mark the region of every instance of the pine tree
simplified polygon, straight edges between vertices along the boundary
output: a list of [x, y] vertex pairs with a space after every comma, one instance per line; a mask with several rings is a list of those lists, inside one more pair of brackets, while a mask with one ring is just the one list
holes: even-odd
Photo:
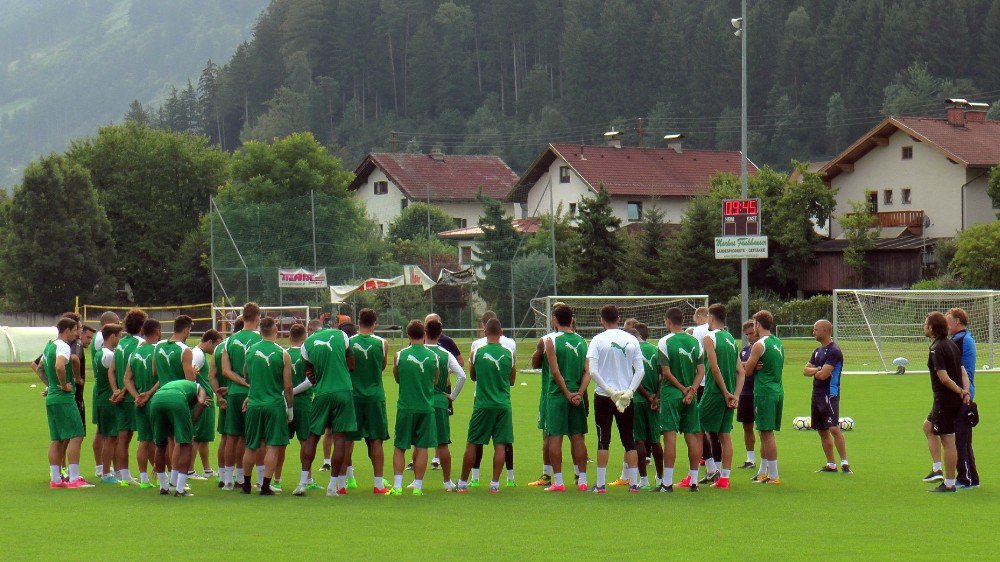
[[513, 229], [512, 218], [507, 214], [503, 202], [487, 197], [480, 191], [477, 195], [477, 199], [483, 206], [483, 216], [479, 219], [483, 233], [477, 240], [478, 248], [473, 257], [476, 267], [485, 270], [484, 279], [478, 284], [478, 291], [500, 318], [510, 320], [510, 316], [513, 263], [521, 242], [521, 235]]
[[128, 110], [124, 116], [124, 121], [148, 126], [150, 123], [150, 118], [148, 113], [146, 110], [138, 100], [133, 100], [130, 105]]
[[622, 268], [625, 264], [625, 254], [623, 245], [616, 232], [621, 224], [621, 219], [615, 216], [611, 207], [610, 196], [602, 184], [594, 197], [583, 199], [579, 205], [578, 222], [580, 249], [574, 264], [574, 289], [579, 294], [614, 294], [620, 291], [620, 285], [623, 279]]

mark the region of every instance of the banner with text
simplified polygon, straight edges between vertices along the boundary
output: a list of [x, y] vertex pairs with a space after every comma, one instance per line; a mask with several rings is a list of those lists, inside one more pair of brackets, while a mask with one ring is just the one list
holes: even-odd
[[327, 286], [326, 276], [326, 272], [325, 268], [315, 272], [310, 271], [302, 268], [296, 269], [279, 269], [279, 287], [284, 288], [323, 288]]
[[768, 236], [724, 236], [715, 238], [715, 255], [716, 259], [756, 259], [768, 257]]

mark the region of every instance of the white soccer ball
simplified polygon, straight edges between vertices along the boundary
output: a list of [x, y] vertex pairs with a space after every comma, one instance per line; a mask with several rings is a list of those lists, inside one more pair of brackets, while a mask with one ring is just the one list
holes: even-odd
[[841, 417], [839, 420], [839, 424], [842, 430], [847, 431], [853, 430], [855, 425], [853, 418], [849, 417]]
[[811, 417], [797, 417], [793, 419], [792, 424], [793, 428], [797, 430], [807, 430], [811, 428]]

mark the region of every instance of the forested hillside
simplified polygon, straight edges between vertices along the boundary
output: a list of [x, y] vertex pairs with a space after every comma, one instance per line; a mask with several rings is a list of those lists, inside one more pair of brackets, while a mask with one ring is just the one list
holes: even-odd
[[[491, 0], [273, 0], [255, 28], [254, 37], [221, 68], [207, 67], [196, 90], [178, 94], [158, 118], [166, 127], [204, 132], [227, 150], [247, 139], [265, 140], [306, 129], [352, 164], [368, 150], [393, 148], [389, 131], [398, 131], [396, 149], [423, 150], [436, 145], [450, 152], [499, 154], [520, 172], [548, 141], [594, 142], [612, 124], [627, 133], [625, 143], [656, 143], [665, 132], [685, 132], [696, 146], [733, 149], [739, 147], [740, 43], [728, 21], [739, 14], [739, 0]], [[886, 114], [941, 114], [943, 97], [960, 96], [991, 103], [1000, 97], [1000, 0], [809, 0], [751, 1], [748, 20], [750, 157], [789, 170], [791, 161], [829, 157]]]
[[72, 138], [96, 133], [98, 126], [120, 120], [130, 100], [139, 98], [144, 104], [164, 99], [174, 83], [183, 88], [188, 77], [195, 76], [208, 59], [227, 60], [238, 44], [244, 41], [268, 0], [5, 0], [0, 11], [0, 187], [20, 182], [23, 165], [42, 154], [64, 149]]

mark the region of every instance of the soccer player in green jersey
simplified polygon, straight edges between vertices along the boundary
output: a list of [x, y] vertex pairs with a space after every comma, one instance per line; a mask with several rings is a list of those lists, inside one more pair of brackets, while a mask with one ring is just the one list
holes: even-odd
[[[553, 437], [547, 436], [545, 431], [546, 425], [547, 403], [551, 378], [548, 362], [545, 358], [545, 340], [556, 337], [561, 333], [553, 316], [550, 323], [553, 331], [539, 338], [535, 349], [530, 360], [531, 368], [540, 370], [541, 376], [538, 421], [537, 427], [542, 430], [543, 468], [542, 474], [537, 481], [528, 482], [528, 486], [540, 486], [547, 488], [551, 486], [554, 472], [550, 456], [550, 441]], [[553, 310], [557, 307], [566, 305], [561, 302], [555, 302], [553, 306]]]
[[[209, 373], [209, 381], [214, 393], [215, 401], [218, 405], [217, 424], [217, 431], [219, 438], [217, 453], [217, 464], [219, 468], [218, 481], [218, 487], [223, 488], [226, 482], [233, 479], [233, 474], [227, 464], [227, 458], [230, 436], [225, 433], [226, 414], [228, 406], [226, 398], [228, 391], [227, 379], [222, 375], [222, 359], [226, 352], [226, 342], [230, 338], [226, 337], [215, 349], [214, 356]], [[236, 319], [232, 328], [234, 333], [241, 331], [245, 325], [240, 314]]]
[[501, 342], [502, 328], [498, 319], [492, 318], [485, 324], [486, 344], [477, 348], [471, 359], [470, 377], [477, 383], [475, 400], [468, 433], [468, 443], [463, 461], [462, 475], [456, 491], [463, 493], [467, 491], [467, 482], [476, 454], [476, 446], [485, 446], [492, 440], [494, 445], [493, 476], [490, 485], [490, 493], [499, 493], [499, 479], [505, 464], [506, 445], [513, 443], [513, 429], [510, 396], [510, 387], [515, 384], [516, 370], [513, 354]]
[[[102, 353], [103, 343], [103, 337], [100, 330], [106, 324], [120, 324], [120, 320], [117, 314], [111, 311], [105, 311], [101, 316], [90, 347], [91, 364], [96, 366], [98, 353]], [[99, 479], [103, 478], [105, 472], [103, 463], [105, 439], [100, 433], [95, 431], [93, 442], [93, 452], [96, 465], [95, 470], [95, 476]], [[92, 412], [92, 424], [98, 425], [98, 414], [96, 405], [98, 401], [97, 394], [99, 390], [98, 386], [95, 382], [93, 391]], [[81, 375], [83, 372], [83, 364], [80, 359], [74, 356], [74, 373], [79, 366]], [[83, 326], [82, 320], [75, 313], [71, 313], [75, 320]]]
[[277, 327], [274, 318], [266, 317], [260, 321], [261, 341], [251, 346], [246, 353], [245, 372], [250, 385], [244, 407], [246, 432], [245, 453], [243, 458], [244, 480], [241, 493], [251, 494], [251, 481], [249, 477], [255, 463], [258, 449], [266, 445], [264, 472], [260, 490], [260, 495], [274, 495], [271, 484], [275, 470], [289, 441], [288, 425], [294, 418], [292, 380], [292, 361], [288, 352], [276, 343]]
[[260, 308], [255, 302], [248, 302], [243, 307], [242, 316], [244, 324], [243, 329], [233, 334], [228, 338], [222, 358], [221, 370], [226, 383], [227, 392], [226, 396], [227, 406], [223, 433], [228, 436], [226, 447], [223, 490], [233, 490], [236, 484], [242, 486], [244, 482], [244, 470], [241, 464], [244, 455], [245, 433], [245, 414], [240, 407], [247, 397], [249, 384], [246, 379], [244, 370], [246, 353], [250, 346], [262, 340], [256, 331], [260, 322]]
[[759, 338], [752, 348], [750, 357], [746, 363], [746, 372], [755, 372], [754, 391], [754, 405], [756, 424], [760, 436], [762, 451], [761, 473], [753, 478], [754, 483], [763, 483], [780, 484], [778, 468], [778, 452], [774, 432], [779, 431], [782, 414], [783, 398], [782, 376], [784, 359], [782, 342], [770, 332], [774, 326], [774, 317], [768, 310], [762, 310], [753, 315], [755, 327]]
[[136, 430], [135, 405], [132, 395], [127, 392], [124, 382], [128, 364], [133, 352], [142, 341], [140, 334], [147, 315], [139, 309], [133, 308], [126, 314], [124, 324], [125, 332], [115, 349], [114, 362], [112, 369], [114, 376], [109, 375], [112, 393], [111, 402], [117, 405], [116, 412], [116, 421], [118, 429], [117, 445], [114, 462], [120, 484], [125, 487], [140, 483], [132, 478], [129, 469], [129, 450], [134, 431]]
[[[454, 491], [456, 486], [451, 479], [452, 458], [449, 447], [451, 440], [449, 413], [449, 407], [457, 398], [466, 381], [466, 374], [460, 363], [456, 357], [439, 345], [439, 341], [442, 335], [443, 327], [440, 320], [432, 319], [425, 324], [425, 345], [437, 355], [437, 367], [438, 375], [434, 387], [434, 415], [436, 427], [437, 446], [435, 452], [441, 468], [445, 491]], [[454, 389], [449, 392], [450, 382], [450, 373], [456, 373], [456, 383]]]
[[364, 440], [374, 473], [373, 493], [383, 495], [389, 492], [384, 480], [384, 453], [383, 442], [389, 438], [388, 425], [382, 376], [388, 360], [388, 342], [374, 333], [377, 322], [377, 314], [372, 308], [364, 308], [358, 312], [358, 333], [349, 338], [349, 344], [355, 359], [354, 367], [351, 372], [354, 408], [357, 429], [348, 435], [349, 440], [345, 462], [345, 473], [348, 478], [347, 485], [349, 489], [354, 479], [351, 459], [355, 442]]
[[121, 336], [122, 326], [117, 324], [106, 324], [101, 329], [103, 345], [94, 352], [95, 402], [94, 406], [98, 432], [103, 438], [103, 443], [101, 463], [104, 468], [104, 473], [101, 478], [101, 482], [107, 484], [117, 484], [118, 480], [110, 470], [116, 453], [118, 433], [117, 418], [117, 404], [113, 403], [112, 385], [110, 381], [115, 380], [114, 368], [115, 348]]
[[646, 323], [638, 322], [633, 326], [639, 340], [644, 369], [644, 375], [633, 399], [635, 406], [635, 416], [633, 430], [639, 460], [640, 488], [648, 491], [650, 487], [647, 471], [647, 460], [650, 453], [654, 462], [655, 472], [655, 490], [662, 484], [663, 450], [660, 441], [659, 409], [660, 405], [660, 372], [657, 346], [647, 341], [649, 336]]
[[135, 406], [135, 424], [138, 441], [137, 450], [137, 463], [140, 479], [139, 487], [143, 489], [151, 488], [147, 467], [153, 458], [155, 450], [153, 439], [152, 424], [148, 406], [148, 402], [160, 385], [152, 373], [153, 353], [161, 335], [161, 327], [159, 321], [147, 318], [142, 327], [143, 341], [135, 348], [126, 367], [124, 383], [126, 390], [133, 399]]
[[[45, 400], [50, 437], [48, 456], [50, 468], [50, 488], [80, 488], [93, 486], [79, 476], [79, 465], [80, 447], [85, 433], [82, 420], [75, 402], [74, 374], [72, 370], [70, 343], [79, 338], [79, 324], [74, 320], [62, 317], [57, 324], [58, 338], [48, 343], [44, 349], [40, 362], [47, 379], [47, 390]], [[66, 454], [68, 473], [68, 482], [63, 482], [60, 468], [64, 450]]]
[[[572, 460], [578, 471], [579, 479], [577, 486], [578, 491], [588, 491], [586, 470], [587, 456], [585, 437], [587, 430], [587, 411], [583, 401], [590, 379], [586, 361], [587, 341], [573, 330], [573, 309], [563, 304], [552, 308], [552, 322], [555, 332], [544, 338], [544, 362], [550, 375], [545, 402], [545, 435], [549, 450], [548, 458], [552, 464], [552, 483], [546, 491], [559, 492], [565, 491], [562, 470], [562, 454], [563, 436], [570, 438]], [[514, 376], [511, 372], [511, 385]]]
[[[211, 404], [202, 387], [192, 380], [178, 379], [161, 385], [150, 401], [150, 418], [152, 422], [155, 447], [154, 466], [157, 473], [161, 495], [169, 495], [171, 487], [175, 489], [174, 496], [179, 497], [191, 496], [186, 487], [187, 474], [185, 469], [177, 469], [191, 465], [193, 425], [205, 407]], [[170, 476], [165, 471], [168, 440], [173, 440], [175, 444], [173, 449]]]
[[[195, 381], [197, 373], [193, 365], [193, 353], [186, 343], [188, 337], [194, 321], [188, 315], [178, 315], [173, 322], [173, 332], [170, 338], [157, 343], [153, 356], [153, 373], [161, 387], [167, 383], [177, 380], [186, 380]], [[174, 442], [169, 439], [167, 447], [167, 458], [174, 459]], [[186, 475], [190, 467], [186, 466], [178, 467], [170, 464], [172, 476], [179, 470]], [[176, 482], [176, 478], [172, 477], [170, 484], [172, 487]]]
[[438, 445], [433, 402], [434, 388], [439, 375], [437, 354], [425, 345], [425, 328], [420, 320], [411, 320], [406, 327], [409, 345], [396, 353], [393, 372], [395, 380], [399, 386], [395, 431], [393, 464], [394, 480], [390, 495], [399, 496], [403, 493], [402, 485], [405, 466], [405, 452], [412, 447], [414, 471], [413, 495], [422, 496], [422, 482], [427, 466], [427, 450]]
[[[214, 475], [214, 471], [209, 460], [209, 443], [215, 441], [215, 410], [213, 406], [204, 411], [194, 426], [194, 455], [200, 457], [203, 469], [202, 475], [197, 473], [193, 469], [193, 461], [188, 473], [188, 479], [205, 480]], [[214, 391], [209, 377], [214, 365], [214, 352], [222, 340], [221, 334], [213, 328], [204, 333], [201, 342], [192, 349], [192, 365], [196, 371], [196, 382], [203, 387], [208, 398], [214, 398]]]
[[346, 494], [346, 477], [343, 470], [346, 454], [347, 434], [357, 429], [350, 371], [355, 367], [355, 357], [345, 333], [339, 329], [327, 328], [318, 331], [308, 337], [302, 347], [301, 357], [305, 362], [305, 375], [314, 381], [313, 391], [314, 395], [310, 417], [310, 435], [304, 446], [302, 472], [310, 471], [315, 456], [317, 444], [328, 429], [333, 433], [334, 445], [332, 456], [331, 480], [327, 489], [327, 496], [334, 497]]
[[[302, 460], [305, 442], [309, 439], [309, 424], [311, 413], [313, 394], [311, 390], [312, 384], [306, 376], [305, 371], [305, 363], [301, 356], [302, 346], [306, 338], [306, 327], [299, 323], [291, 325], [289, 332], [289, 346], [286, 350], [292, 362], [293, 412], [293, 419], [288, 425], [289, 439], [296, 437], [300, 444], [300, 461]], [[298, 486], [292, 494], [300, 495], [308, 489], [320, 489], [312, 480], [311, 473], [303, 472]], [[283, 451], [275, 472], [275, 479], [271, 485], [272, 489], [281, 490], [281, 483], [284, 455]]]
[[709, 483], [714, 487], [729, 489], [733, 452], [731, 436], [734, 412], [737, 405], [737, 397], [741, 393], [744, 382], [744, 376], [739, 356], [739, 348], [734, 338], [726, 329], [726, 308], [717, 302], [708, 308], [709, 315], [708, 332], [703, 338], [702, 342], [712, 379], [706, 384], [704, 393], [699, 405], [701, 426], [704, 432], [709, 434], [714, 442], [717, 438], [721, 445], [721, 458], [713, 459], [721, 463], [721, 470], [715, 474], [708, 474], [700, 483]]
[[676, 458], [676, 432], [683, 433], [688, 449], [689, 475], [678, 485], [697, 492], [699, 467], [702, 451], [702, 443], [698, 404], [696, 397], [700, 382], [704, 375], [704, 367], [697, 340], [683, 329], [683, 313], [679, 308], [671, 307], [666, 312], [666, 326], [669, 333], [658, 341], [658, 359], [661, 371], [660, 412], [660, 428], [663, 436], [664, 466], [660, 492], [672, 492], [674, 465]]

